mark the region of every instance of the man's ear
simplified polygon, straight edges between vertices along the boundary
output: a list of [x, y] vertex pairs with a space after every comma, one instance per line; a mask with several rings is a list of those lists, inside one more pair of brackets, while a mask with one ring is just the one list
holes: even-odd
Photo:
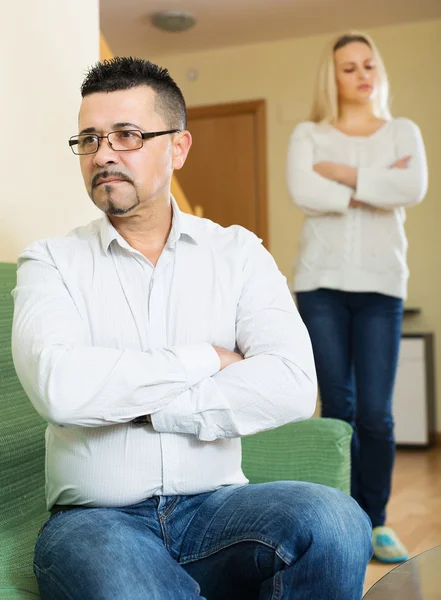
[[173, 142], [172, 157], [172, 163], [173, 169], [177, 170], [182, 168], [184, 164], [191, 146], [192, 142], [192, 137], [189, 131], [185, 130], [175, 135]]

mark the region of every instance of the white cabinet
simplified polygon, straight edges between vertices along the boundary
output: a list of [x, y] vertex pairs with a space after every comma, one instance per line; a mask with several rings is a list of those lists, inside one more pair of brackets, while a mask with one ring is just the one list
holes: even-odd
[[403, 334], [401, 342], [399, 361], [393, 399], [393, 412], [395, 423], [395, 436], [397, 445], [429, 446], [433, 441], [435, 426], [434, 369], [433, 346], [433, 334]]

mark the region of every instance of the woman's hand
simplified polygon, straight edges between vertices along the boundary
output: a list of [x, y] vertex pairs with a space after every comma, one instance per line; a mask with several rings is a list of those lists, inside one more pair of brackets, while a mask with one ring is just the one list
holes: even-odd
[[[313, 170], [321, 176], [333, 181], [352, 187], [355, 191], [357, 184], [357, 169], [347, 165], [335, 163], [328, 161], [322, 161], [317, 163], [313, 166]], [[393, 163], [389, 168], [392, 169], [406, 169], [412, 156], [404, 156]], [[352, 198], [349, 206], [353, 208], [366, 208], [370, 206], [365, 203]]]
[[337, 176], [337, 172], [339, 164], [324, 160], [317, 163], [313, 166], [314, 171], [323, 177], [332, 181], [337, 181], [336, 176]]
[[408, 164], [412, 156], [406, 156], [399, 159], [392, 164], [389, 168], [393, 169], [396, 168], [404, 169], [408, 168]]
[[367, 204], [360, 201], [356, 200], [353, 198], [351, 198], [349, 206], [353, 208], [365, 208], [369, 206]]
[[347, 165], [335, 163], [328, 161], [322, 161], [317, 163], [313, 166], [313, 170], [321, 176], [333, 181], [346, 185], [355, 189], [357, 184], [357, 169]]
[[335, 181], [336, 179], [337, 164], [329, 161], [322, 161], [317, 163], [313, 166], [313, 170], [317, 173], [323, 177], [327, 178], [327, 179]]

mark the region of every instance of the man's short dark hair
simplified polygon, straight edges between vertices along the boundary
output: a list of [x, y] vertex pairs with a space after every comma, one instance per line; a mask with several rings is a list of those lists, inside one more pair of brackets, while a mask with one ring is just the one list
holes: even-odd
[[96, 63], [88, 72], [81, 88], [82, 97], [98, 92], [112, 92], [145, 85], [153, 89], [156, 94], [155, 109], [164, 119], [168, 128], [172, 129], [186, 129], [187, 123], [186, 105], [182, 92], [170, 75], [167, 69], [161, 67], [149, 61], [137, 58], [127, 57], [117, 57]]

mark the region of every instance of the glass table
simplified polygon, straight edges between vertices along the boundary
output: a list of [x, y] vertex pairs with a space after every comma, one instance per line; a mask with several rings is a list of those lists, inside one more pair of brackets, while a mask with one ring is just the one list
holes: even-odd
[[441, 546], [436, 547], [416, 556], [392, 570], [370, 588], [363, 598], [367, 600], [441, 600]]

